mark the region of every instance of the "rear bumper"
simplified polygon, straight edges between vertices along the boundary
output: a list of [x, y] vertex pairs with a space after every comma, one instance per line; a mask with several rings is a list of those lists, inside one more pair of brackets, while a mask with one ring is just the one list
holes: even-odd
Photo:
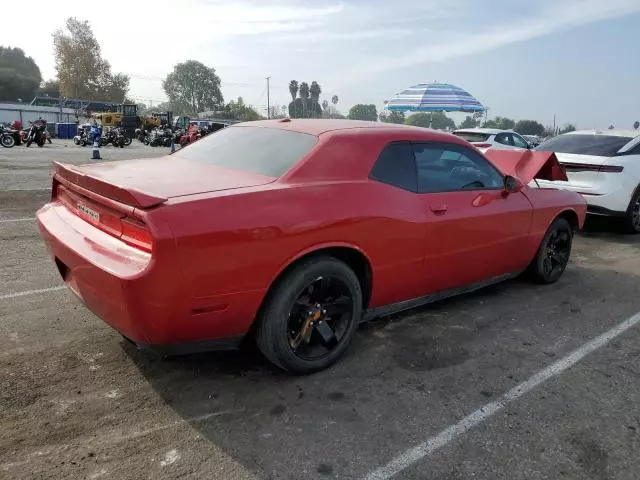
[[245, 292], [211, 297], [204, 299], [192, 299], [185, 289], [180, 268], [176, 263], [177, 255], [170, 240], [162, 253], [154, 252], [153, 256], [128, 245], [94, 227], [70, 212], [62, 205], [50, 203], [37, 212], [38, 226], [50, 254], [54, 260], [66, 285], [77, 295], [88, 308], [121, 334], [142, 348], [150, 348], [169, 355], [208, 350], [234, 348], [249, 329], [253, 319], [251, 311], [261, 300], [263, 292]]
[[613, 191], [606, 193], [601, 192], [594, 189], [589, 189], [583, 186], [575, 186], [568, 182], [555, 181], [557, 182], [538, 180], [540, 187], [547, 188], [557, 188], [572, 191], [581, 194], [588, 204], [588, 208], [587, 213], [593, 214], [619, 216], [625, 214], [634, 189], [618, 188]]
[[627, 213], [624, 211], [616, 211], [612, 210], [596, 205], [588, 205], [587, 210], [588, 214], [604, 216], [620, 217], [624, 217]]

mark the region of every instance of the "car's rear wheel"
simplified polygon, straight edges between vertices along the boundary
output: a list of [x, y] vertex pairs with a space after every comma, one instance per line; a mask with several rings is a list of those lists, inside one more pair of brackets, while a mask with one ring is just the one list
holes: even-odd
[[640, 188], [638, 188], [634, 194], [631, 200], [626, 213], [625, 220], [625, 226], [627, 231], [631, 233], [640, 233]]
[[563, 273], [568, 263], [572, 246], [573, 230], [568, 221], [562, 218], [556, 218], [547, 231], [533, 260], [528, 268], [528, 272], [531, 278], [539, 283], [548, 284], [553, 283], [559, 279]]
[[356, 331], [362, 312], [362, 291], [357, 276], [345, 263], [331, 257], [318, 257], [307, 260], [296, 266], [277, 283], [270, 295], [261, 313], [256, 333], [257, 346], [271, 362], [290, 373], [307, 374], [323, 370], [335, 362], [346, 350]]

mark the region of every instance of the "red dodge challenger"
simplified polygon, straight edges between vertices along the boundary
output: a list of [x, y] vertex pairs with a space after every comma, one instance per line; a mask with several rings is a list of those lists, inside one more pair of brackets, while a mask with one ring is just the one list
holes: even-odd
[[535, 187], [535, 179], [556, 180], [567, 179], [553, 152], [489, 151], [484, 155], [459, 137], [422, 128], [345, 120], [285, 120], [242, 123], [222, 130], [163, 158], [72, 166], [56, 163], [51, 202], [36, 213], [40, 230], [65, 284], [94, 312], [136, 345], [156, 349], [167, 355], [234, 347], [251, 332], [263, 354], [276, 365], [292, 373], [309, 373], [326, 368], [345, 352], [361, 321], [407, 309], [508, 279], [526, 271], [538, 282], [553, 283], [562, 275], [569, 259], [573, 232], [584, 224], [586, 203], [577, 193]]

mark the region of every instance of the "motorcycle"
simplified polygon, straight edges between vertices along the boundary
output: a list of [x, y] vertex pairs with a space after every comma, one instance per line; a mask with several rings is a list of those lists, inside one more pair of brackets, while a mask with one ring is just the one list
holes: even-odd
[[10, 129], [4, 126], [0, 125], [0, 143], [3, 147], [7, 148], [11, 148], [16, 144], [14, 133], [15, 135], [15, 130]]
[[26, 131], [25, 139], [26, 147], [30, 147], [31, 144], [35, 141], [38, 147], [43, 147], [45, 143], [46, 139], [45, 128], [46, 130], [46, 124], [29, 122], [30, 126]]
[[202, 137], [202, 132], [201, 134], [200, 128], [195, 125], [191, 125], [187, 130], [181, 137], [179, 141], [180, 147], [184, 147], [196, 141]]
[[122, 148], [131, 144], [132, 140], [121, 129], [116, 127], [110, 130], [105, 136], [100, 139], [100, 146], [105, 146], [111, 143], [114, 147], [118, 147]]
[[81, 146], [85, 146], [92, 143], [90, 132], [91, 127], [90, 124], [83, 124], [78, 127], [77, 135], [73, 137], [73, 141], [75, 145]]
[[170, 146], [173, 139], [173, 133], [170, 128], [165, 129], [159, 128], [155, 128], [150, 134], [147, 138], [148, 143], [147, 144], [153, 147], [160, 146]]

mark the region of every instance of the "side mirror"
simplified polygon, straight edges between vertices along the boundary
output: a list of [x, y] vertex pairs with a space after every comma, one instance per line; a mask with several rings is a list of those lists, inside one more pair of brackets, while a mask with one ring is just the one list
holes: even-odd
[[504, 179], [504, 194], [517, 193], [524, 187], [521, 181], [515, 177], [508, 175]]

